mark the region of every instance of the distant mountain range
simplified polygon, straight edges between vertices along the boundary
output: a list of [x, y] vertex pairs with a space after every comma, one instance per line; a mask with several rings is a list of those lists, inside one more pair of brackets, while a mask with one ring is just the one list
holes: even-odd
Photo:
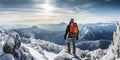
[[[65, 32], [65, 30], [67, 26], [67, 24], [65, 23], [62, 23], [58, 24], [45, 24], [33, 26], [29, 27], [31, 26], [20, 26], [20, 29], [18, 25], [14, 26], [16, 25], [12, 26], [12, 29], [8, 29], [11, 31], [15, 31], [19, 33], [21, 37], [28, 38], [32, 37], [38, 39], [44, 40], [56, 43], [56, 44], [65, 45], [65, 42], [63, 37]], [[79, 40], [76, 42], [79, 43], [79, 47], [82, 48], [81, 46], [84, 46], [82, 45], [84, 44], [79, 42], [86, 41], [83, 43], [88, 44], [88, 41], [97, 41], [101, 43], [99, 44], [101, 45], [97, 46], [97, 48], [101, 47], [102, 43], [104, 46], [105, 44], [100, 42], [107, 42], [108, 44], [107, 43], [105, 47], [106, 49], [110, 43], [111, 40], [112, 42], [113, 38], [113, 33], [116, 29], [116, 25], [113, 23], [98, 23], [94, 24], [81, 24], [77, 25], [79, 26], [79, 32], [80, 30], [79, 36]], [[8, 24], [7, 27], [5, 27], [5, 28], [8, 28], [9, 28]], [[94, 43], [96, 44], [98, 43], [92, 42], [94, 45]], [[100, 40], [105, 40], [103, 41], [98, 41]], [[1, 26], [3, 29], [4, 27], [3, 26]], [[94, 47], [89, 47], [92, 48]], [[85, 48], [88, 49], [90, 48]]]
[[[44, 35], [48, 38], [51, 38], [48, 36], [52, 36], [48, 33], [54, 34], [52, 33], [57, 34], [53, 36], [57, 37], [55, 36], [58, 35], [59, 35], [60, 31], [55, 31], [45, 30], [36, 26], [20, 28], [14, 28], [14, 26], [11, 30], [13, 31], [7, 31], [8, 34], [5, 33], [6, 31], [1, 28], [0, 29], [0, 60], [28, 60], [26, 59], [31, 60], [120, 60], [120, 50], [119, 52], [120, 46], [120, 22], [118, 22], [116, 26], [117, 26], [117, 29], [116, 29], [115, 24], [97, 24], [89, 25], [85, 24], [84, 27], [83, 25], [79, 25], [79, 27], [83, 27], [84, 29], [80, 28], [80, 29], [83, 33], [83, 36], [85, 36], [90, 33], [87, 32], [91, 31], [93, 33], [98, 33], [93, 31], [99, 31], [104, 32], [100, 30], [102, 30], [112, 32], [113, 32], [115, 28], [116, 31], [114, 32], [113, 37], [113, 41], [110, 40], [106, 38], [106, 39], [99, 38], [101, 39], [97, 40], [88, 40], [83, 37], [80, 39], [85, 39], [83, 40], [77, 40], [76, 47], [76, 56], [71, 55], [73, 54], [68, 54], [67, 50], [65, 45], [57, 45], [60, 44], [58, 41], [58, 39], [61, 39], [60, 41], [64, 41], [60, 38], [60, 37], [55, 41], [49, 39], [45, 41], [46, 40], [36, 39], [34, 38], [41, 38], [40, 34], [47, 33], [47, 35]], [[16, 40], [15, 37], [16, 35], [20, 36], [19, 35], [17, 32], [18, 32], [21, 34], [22, 37], [18, 37], [20, 38], [22, 45], [17, 48], [15, 48], [15, 51], [13, 51], [8, 54], [5, 50], [7, 51], [11, 51], [7, 49], [13, 47], [14, 49], [13, 45], [14, 46]], [[16, 55], [15, 56], [11, 53], [16, 53]], [[6, 46], [7, 45], [9, 45], [5, 48], [2, 48]], [[42, 35], [43, 39], [45, 38]], [[91, 29], [88, 28], [91, 27]], [[105, 36], [106, 37], [110, 35]], [[95, 30], [92, 29], [94, 28]], [[49, 42], [52, 41], [54, 42]], [[56, 44], [54, 43], [59, 43]], [[10, 46], [12, 47], [7, 47]], [[14, 57], [17, 56], [19, 57]], [[97, 30], [96, 28], [97, 26]], [[16, 32], [14, 31], [18, 31]], [[63, 32], [62, 30], [61, 32]], [[104, 33], [103, 35], [105, 35]], [[101, 34], [100, 36], [102, 36]], [[59, 33], [56, 33], [57, 32]], [[86, 50], [87, 49], [89, 50]]]
[[87, 50], [86, 49], [93, 51], [91, 50], [95, 50], [99, 48], [103, 49], [107, 49], [108, 47], [111, 43], [111, 41], [103, 40], [98, 40], [94, 41], [82, 41], [76, 44], [77, 48], [79, 48], [83, 50]]
[[59, 24], [45, 24], [37, 25], [38, 27], [46, 30], [57, 31], [64, 31], [67, 25], [67, 24], [63, 22]]

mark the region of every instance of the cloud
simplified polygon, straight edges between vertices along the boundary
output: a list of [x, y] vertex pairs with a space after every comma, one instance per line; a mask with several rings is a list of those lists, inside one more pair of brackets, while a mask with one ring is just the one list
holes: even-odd
[[[118, 0], [0, 0], [0, 8], [8, 8], [11, 10], [14, 9], [14, 10], [24, 12], [24, 11], [28, 12], [26, 11], [30, 12], [33, 11], [33, 12], [35, 11], [44, 12], [48, 11], [56, 13], [65, 13], [63, 12], [72, 13], [78, 13], [84, 10], [88, 10], [88, 11], [92, 9], [93, 9], [95, 10], [91, 12], [98, 11], [99, 11], [103, 12], [104, 10], [100, 10], [106, 8], [105, 10], [106, 10], [117, 8], [117, 9], [120, 8], [119, 5], [120, 7], [120, 1]], [[21, 8], [19, 9], [16, 8]], [[5, 10], [7, 9], [3, 9]]]
[[0, 20], [3, 20], [1, 21], [0, 22], [0, 23], [11, 22], [16, 23], [20, 22], [18, 23], [56, 23], [64, 21], [64, 22], [68, 22], [71, 17], [75, 18], [77, 21], [78, 22], [82, 23], [93, 22], [99, 22], [110, 21], [119, 19], [119, 18], [115, 16], [120, 15], [119, 13], [120, 9], [120, 1], [118, 0], [0, 0]]
[[[72, 10], [78, 13], [79, 12], [81, 12], [81, 10], [88, 10], [88, 11], [92, 9], [95, 9], [95, 11], [100, 12], [108, 12], [103, 10], [106, 10], [112, 9], [112, 10], [114, 9], [118, 9], [118, 7], [120, 11], [120, 7], [119, 7], [120, 5], [120, 1], [118, 0], [110, 0], [108, 3], [108, 0], [81, 0], [83, 1], [79, 0], [56, 0], [56, 6], [62, 8], [67, 8], [68, 10]], [[93, 10], [92, 12], [94, 12]], [[112, 11], [111, 10], [111, 12], [112, 12]]]
[[101, 15], [103, 16], [97, 15], [88, 11], [84, 11], [78, 14], [73, 15], [73, 17], [74, 17], [76, 22], [85, 24], [86, 23], [97, 23], [101, 22], [105, 23], [113, 21], [120, 21], [119, 18], [120, 20], [120, 16], [115, 16], [113, 15], [109, 16]]

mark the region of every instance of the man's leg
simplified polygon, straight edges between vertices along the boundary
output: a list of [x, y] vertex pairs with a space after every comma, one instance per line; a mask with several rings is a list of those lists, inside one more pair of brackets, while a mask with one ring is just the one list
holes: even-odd
[[71, 53], [70, 44], [71, 43], [67, 43], [67, 50], [69, 54]]
[[69, 38], [68, 37], [67, 44], [67, 52], [71, 54], [70, 43], [71, 39]]
[[76, 53], [75, 41], [74, 37], [72, 40], [72, 43], [73, 47], [72, 45], [73, 49], [73, 55], [77, 54]]

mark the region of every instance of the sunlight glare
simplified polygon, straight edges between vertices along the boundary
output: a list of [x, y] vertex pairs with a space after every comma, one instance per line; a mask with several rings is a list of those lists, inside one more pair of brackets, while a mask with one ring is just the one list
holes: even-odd
[[55, 7], [50, 3], [50, 0], [46, 0], [44, 4], [41, 6], [44, 10], [45, 13], [49, 13], [53, 11]]

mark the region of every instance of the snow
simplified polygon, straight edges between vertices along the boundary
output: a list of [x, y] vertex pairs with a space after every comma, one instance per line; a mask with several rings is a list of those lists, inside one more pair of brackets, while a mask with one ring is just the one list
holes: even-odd
[[3, 49], [4, 41], [1, 41], [0, 44], [0, 60], [15, 60], [13, 56], [10, 54], [5, 54], [3, 51]]
[[56, 56], [55, 60], [69, 60], [73, 58], [73, 56], [68, 53], [67, 52], [65, 49], [63, 50]]
[[85, 26], [83, 30], [85, 35], [89, 32], [89, 29], [86, 27]]
[[67, 52], [67, 49], [63, 49], [59, 54], [57, 54], [54, 60], [81, 60], [81, 56], [80, 58], [82, 52], [84, 52], [78, 49], [76, 49], [76, 53], [77, 51], [76, 55], [70, 54]]
[[54, 58], [55, 58], [57, 54], [56, 54], [52, 52], [48, 52], [44, 50], [45, 57], [49, 58], [47, 59], [50, 60], [54, 60]]
[[109, 47], [107, 53], [104, 57], [101, 58], [101, 60], [119, 60], [120, 58], [120, 50], [119, 52], [120, 48], [120, 22], [119, 22], [116, 24], [117, 28], [116, 32], [114, 32], [113, 39], [113, 41]]
[[[116, 24], [117, 28], [117, 29], [114, 33], [113, 37], [113, 41], [110, 45], [108, 49], [102, 50], [104, 49], [97, 49], [92, 51], [86, 50], [82, 50], [78, 48], [76, 48], [76, 52], [77, 52], [76, 54], [77, 58], [71, 54], [67, 53], [67, 49], [66, 51], [65, 46], [63, 46], [56, 44], [55, 43], [43, 40], [37, 39], [34, 38], [34, 35], [32, 35], [32, 38], [26, 38], [26, 39], [31, 41], [27, 43], [23, 42], [25, 43], [22, 42], [20, 49], [17, 50], [17, 52], [19, 52], [21, 57], [21, 55], [22, 55], [22, 59], [23, 58], [27, 58], [22, 60], [28, 60], [26, 59], [31, 60], [120, 60], [120, 22]], [[3, 32], [1, 36], [5, 37], [4, 38], [4, 39], [0, 41], [0, 60], [17, 60], [12, 54], [8, 54], [3, 51], [3, 47], [5, 43], [11, 44], [9, 45], [12, 46], [14, 45], [14, 39], [16, 35], [16, 34], [19, 35], [18, 33], [14, 32], [13, 32], [8, 35]], [[99, 44], [99, 40], [94, 43], [98, 43], [98, 44], [92, 44], [98, 46]], [[25, 49], [25, 51], [23, 51], [21, 50], [23, 50], [24, 47]], [[86, 33], [88, 30], [87, 31], [85, 27]], [[91, 42], [86, 42], [89, 43], [93, 43]], [[33, 59], [29, 59], [31, 58], [33, 57]], [[22, 53], [24, 54], [22, 54], [21, 53], [20, 50]]]
[[46, 60], [43, 55], [39, 54], [39, 52], [38, 52], [32, 48], [24, 44], [22, 45], [24, 46], [30, 50], [30, 54], [36, 59], [34, 60]]
[[117, 27], [116, 31], [114, 33], [113, 37], [113, 41], [110, 45], [109, 48], [104, 50], [100, 49], [95, 50], [86, 52], [84, 54], [84, 58], [80, 58], [83, 60], [87, 60], [85, 59], [92, 60], [120, 60], [120, 23], [119, 21], [116, 25]]
[[14, 44], [14, 39], [11, 37], [10, 36], [6, 42], [8, 45], [12, 47]]
[[4, 54], [3, 50], [3, 46], [4, 42], [2, 42], [4, 41], [0, 42], [0, 56]]
[[0, 56], [0, 60], [15, 60], [14, 57], [10, 54], [5, 54], [2, 56]]
[[[55, 58], [57, 54], [54, 54], [58, 52], [59, 52], [59, 48], [61, 51], [62, 46], [61, 48], [59, 45], [49, 42], [43, 40], [39, 40], [32, 38], [30, 38], [31, 42], [32, 43], [26, 44], [24, 42], [24, 46], [28, 48], [30, 51], [30, 52], [35, 59], [38, 60], [42, 59], [45, 60], [54, 60], [54, 58]], [[37, 55], [37, 56], [36, 57], [36, 55]], [[39, 58], [38, 59], [38, 57], [39, 57]]]

